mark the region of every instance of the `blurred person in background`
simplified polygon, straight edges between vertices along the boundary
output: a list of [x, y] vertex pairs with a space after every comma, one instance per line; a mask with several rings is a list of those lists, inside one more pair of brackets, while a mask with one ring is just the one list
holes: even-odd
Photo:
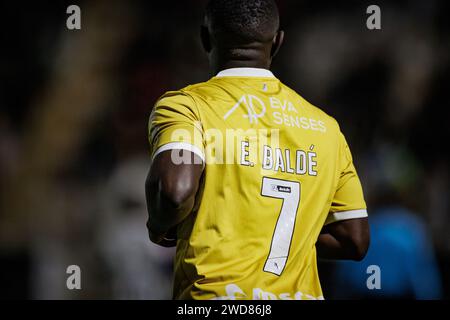
[[[390, 145], [384, 145], [371, 153], [367, 176], [371, 184], [373, 213], [370, 218], [371, 246], [365, 258], [360, 263], [346, 262], [336, 262], [332, 289], [333, 298], [344, 299], [442, 299], [441, 277], [435, 254], [432, 238], [428, 227], [421, 214], [410, 210], [404, 203], [414, 189], [410, 186], [417, 184], [421, 177], [420, 169], [417, 165], [416, 160], [408, 150]], [[380, 288], [369, 288], [367, 282], [371, 272], [369, 266], [378, 266], [380, 271]]]
[[171, 298], [172, 264], [174, 253], [173, 248], [164, 248], [151, 243], [149, 246], [148, 236], [145, 226], [146, 216], [145, 195], [143, 187], [148, 166], [147, 156], [136, 155], [119, 164], [112, 173], [106, 185], [102, 188], [103, 205], [101, 222], [98, 239], [100, 252], [111, 274], [112, 284], [112, 297], [120, 299], [167, 299]]

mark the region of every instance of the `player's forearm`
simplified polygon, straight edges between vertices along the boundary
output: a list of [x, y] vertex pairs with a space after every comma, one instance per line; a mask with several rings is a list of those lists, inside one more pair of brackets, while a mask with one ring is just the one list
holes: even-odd
[[157, 237], [163, 236], [167, 234], [169, 230], [173, 230], [177, 225], [187, 217], [193, 208], [195, 200], [195, 193], [182, 197], [174, 196], [175, 191], [168, 192], [160, 187], [160, 183], [158, 187], [154, 185], [147, 188], [148, 209], [149, 217], [148, 223], [147, 225], [150, 233]]
[[154, 198], [150, 203], [149, 212], [149, 223], [152, 228], [155, 232], [166, 232], [171, 229], [177, 225], [187, 217], [192, 210], [194, 204], [195, 196], [190, 197], [181, 202], [177, 202], [171, 199], [164, 195], [159, 191]]

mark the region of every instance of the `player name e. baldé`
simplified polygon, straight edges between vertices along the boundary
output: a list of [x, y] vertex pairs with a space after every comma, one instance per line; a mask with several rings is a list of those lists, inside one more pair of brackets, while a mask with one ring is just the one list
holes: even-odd
[[[299, 175], [317, 176], [318, 173], [317, 168], [317, 153], [314, 149], [314, 145], [310, 146], [309, 150], [305, 151], [300, 149], [292, 151], [288, 148], [284, 148], [272, 147], [268, 145], [264, 145], [262, 148], [262, 153], [261, 166], [263, 170], [269, 170], [277, 172], [282, 172]], [[241, 140], [240, 165], [253, 167], [256, 164], [250, 160], [250, 145], [251, 141], [246, 140], [242, 141]]]

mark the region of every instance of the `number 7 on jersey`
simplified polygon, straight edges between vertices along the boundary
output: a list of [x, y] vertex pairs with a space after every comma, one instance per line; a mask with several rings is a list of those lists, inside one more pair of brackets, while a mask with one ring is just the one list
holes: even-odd
[[261, 192], [262, 196], [274, 198], [283, 200], [280, 213], [276, 224], [272, 239], [270, 251], [263, 270], [280, 276], [285, 267], [287, 261], [295, 224], [297, 212], [300, 200], [300, 192], [301, 188], [299, 182], [276, 179], [265, 177], [263, 176]]

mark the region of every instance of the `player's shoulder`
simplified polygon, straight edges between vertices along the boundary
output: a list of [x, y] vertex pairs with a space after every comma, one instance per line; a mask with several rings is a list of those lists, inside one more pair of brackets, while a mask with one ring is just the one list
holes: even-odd
[[192, 99], [188, 93], [183, 89], [167, 91], [156, 100], [155, 106], [165, 105], [170, 104], [188, 104], [190, 103]]
[[316, 119], [325, 123], [328, 131], [329, 128], [333, 132], [340, 133], [340, 128], [338, 122], [335, 118], [327, 113], [319, 107], [313, 104], [296, 91], [288, 86], [282, 83], [283, 88], [288, 91], [290, 95], [296, 97], [296, 99], [299, 103], [301, 109], [301, 113], [308, 116], [309, 118]]
[[188, 95], [193, 99], [196, 101], [199, 101], [208, 100], [217, 94], [220, 89], [217, 85], [215, 85], [211, 80], [207, 80], [209, 81], [201, 82], [189, 85], [182, 89], [180, 90], [183, 92]]
[[197, 100], [194, 96], [192, 89], [193, 85], [190, 85], [183, 88], [176, 90], [167, 91], [157, 99], [153, 106], [152, 113], [159, 113], [164, 114], [168, 112], [174, 112], [184, 114], [194, 114], [198, 115], [199, 113], [197, 104]]
[[205, 88], [209, 86], [207, 82], [202, 82], [200, 83], [191, 84], [180, 89], [165, 92], [164, 94], [157, 99], [156, 105], [160, 105], [169, 103], [172, 104], [195, 105], [198, 97], [205, 94]]

